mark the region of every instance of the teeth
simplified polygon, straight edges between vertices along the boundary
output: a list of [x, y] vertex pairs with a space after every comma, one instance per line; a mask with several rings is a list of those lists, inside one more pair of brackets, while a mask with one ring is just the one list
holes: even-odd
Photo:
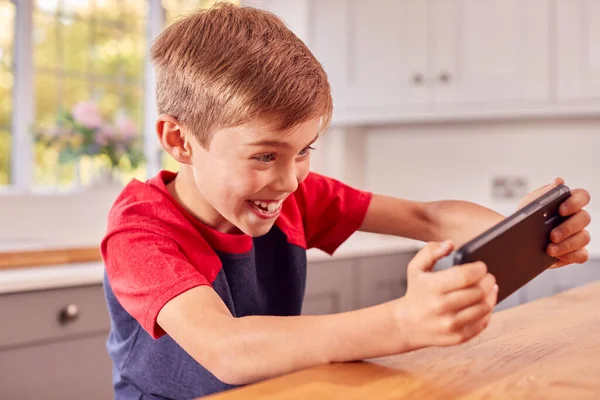
[[276, 211], [280, 208], [282, 202], [281, 201], [277, 202], [271, 202], [269, 203], [257, 201], [252, 201], [252, 203], [266, 210], [271, 213], [275, 212]]

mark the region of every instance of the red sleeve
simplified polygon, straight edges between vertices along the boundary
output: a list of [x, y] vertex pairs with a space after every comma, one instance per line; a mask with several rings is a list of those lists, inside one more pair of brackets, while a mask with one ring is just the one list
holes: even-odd
[[370, 192], [358, 190], [333, 179], [311, 172], [306, 179], [302, 182], [297, 191], [297, 199], [303, 218], [307, 249], [315, 247], [331, 254], [351, 235], [359, 229], [364, 219], [372, 196]]
[[215, 260], [207, 254], [207, 273], [204, 274], [192, 265], [174, 240], [166, 236], [139, 229], [141, 230], [124, 230], [105, 238], [102, 243], [101, 248], [109, 282], [115, 297], [127, 312], [134, 317], [151, 336], [156, 339], [165, 334], [164, 330], [156, 323], [158, 313], [166, 303], [178, 295], [192, 288], [202, 285], [210, 285], [210, 271], [215, 271]]

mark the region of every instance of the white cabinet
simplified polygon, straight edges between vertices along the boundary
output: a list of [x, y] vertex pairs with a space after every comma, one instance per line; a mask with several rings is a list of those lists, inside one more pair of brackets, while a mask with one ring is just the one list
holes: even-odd
[[375, 121], [412, 114], [486, 109], [490, 107], [514, 107], [519, 104], [546, 104], [549, 99], [549, 0], [373, 0], [369, 1], [349, 0], [319, 0], [310, 2], [308, 45], [327, 71], [333, 90], [335, 119], [358, 121], [363, 119]]
[[549, 99], [549, 28], [548, 21], [549, 9], [547, 0], [431, 0], [431, 17], [427, 22], [432, 36], [430, 64], [433, 70], [430, 78], [435, 80], [434, 104], [468, 104], [472, 107], [486, 107], [490, 103], [497, 105], [503, 103], [510, 104], [514, 101], [528, 102], [532, 101], [543, 102]]
[[406, 106], [423, 105], [428, 102], [429, 97], [425, 82], [427, 72], [427, 1], [417, 0], [402, 0], [398, 1], [380, 0], [361, 1], [349, 0], [320, 0], [311, 2], [311, 30], [308, 40], [309, 47], [324, 66], [331, 84], [336, 113], [347, 114], [378, 112], [397, 112]]
[[554, 18], [556, 22], [556, 53], [554, 62], [556, 63], [557, 85], [556, 93], [558, 102], [600, 100], [600, 2], [596, 0], [556, 0], [556, 5]]

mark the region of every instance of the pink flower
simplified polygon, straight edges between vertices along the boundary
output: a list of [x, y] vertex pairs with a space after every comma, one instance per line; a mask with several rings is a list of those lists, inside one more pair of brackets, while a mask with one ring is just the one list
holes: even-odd
[[133, 120], [125, 116], [119, 116], [116, 120], [115, 124], [118, 131], [121, 134], [125, 140], [130, 140], [137, 136], [137, 127]]
[[72, 111], [73, 119], [79, 124], [89, 129], [95, 129], [101, 126], [103, 122], [97, 105], [92, 102], [81, 102], [76, 104]]
[[107, 124], [103, 124], [100, 129], [96, 132], [95, 139], [96, 143], [100, 146], [105, 146], [114, 138], [115, 134], [114, 128], [111, 125]]

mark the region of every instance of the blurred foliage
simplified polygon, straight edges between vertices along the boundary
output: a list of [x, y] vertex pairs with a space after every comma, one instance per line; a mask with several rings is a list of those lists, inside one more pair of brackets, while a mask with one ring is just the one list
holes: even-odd
[[[90, 99], [98, 103], [103, 114], [111, 116], [121, 111], [132, 117], [141, 132], [143, 120], [144, 61], [147, 54], [146, 28], [148, 11], [148, 0], [35, 0], [33, 20], [33, 57], [35, 70], [34, 85], [35, 126], [30, 128], [35, 131], [52, 125], [61, 109], [68, 109], [78, 102]], [[9, 183], [10, 153], [10, 124], [13, 78], [12, 72], [13, 29], [2, 29], [0, 33], [0, 185]], [[84, 160], [80, 163], [82, 170], [78, 172], [72, 164], [60, 164], [58, 152], [39, 143], [34, 143], [34, 184], [43, 186], [69, 188], [77, 178], [84, 184], [93, 177], [92, 168], [102, 161]], [[208, 8], [219, 0], [162, 0], [166, 26], [197, 8]], [[0, 0], [0, 23], [7, 27], [14, 27], [14, 5], [8, 0]], [[145, 167], [141, 165], [130, 173], [123, 174], [124, 179], [146, 179]], [[176, 170], [178, 165], [168, 156], [164, 156], [163, 167]], [[239, 4], [239, 0], [230, 0], [234, 3]]]

